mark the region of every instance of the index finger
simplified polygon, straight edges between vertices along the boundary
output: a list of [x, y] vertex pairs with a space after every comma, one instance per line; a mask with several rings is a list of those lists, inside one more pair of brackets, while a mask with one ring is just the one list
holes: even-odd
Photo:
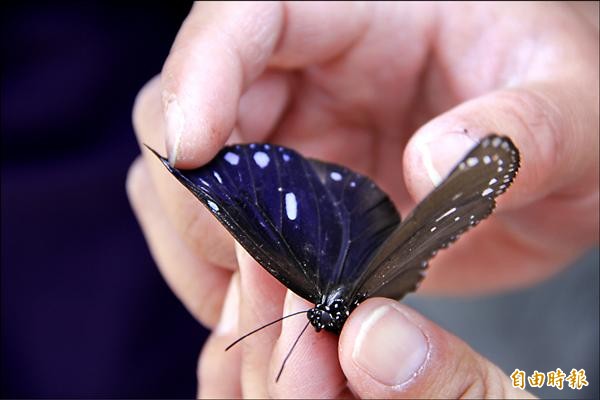
[[269, 66], [284, 68], [295, 68], [335, 57], [350, 46], [364, 32], [368, 15], [363, 10], [366, 5], [354, 4], [255, 2], [204, 2], [195, 4], [180, 30], [161, 73], [163, 104], [167, 126], [166, 143], [170, 162], [182, 168], [191, 168], [204, 164], [223, 146], [235, 125], [239, 100], [245, 89]]

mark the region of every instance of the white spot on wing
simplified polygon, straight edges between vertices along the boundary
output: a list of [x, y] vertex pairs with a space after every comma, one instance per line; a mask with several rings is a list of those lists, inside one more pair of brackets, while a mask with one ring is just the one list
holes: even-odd
[[454, 207], [446, 212], [436, 219], [436, 223], [437, 222], [449, 215], [455, 212], [456, 211], [456, 207]]
[[214, 212], [218, 212], [219, 210], [219, 208], [217, 204], [210, 200], [207, 201], [207, 202], [209, 206]]
[[484, 163], [486, 164], [490, 164], [491, 162], [492, 161], [490, 156], [489, 155], [485, 155], [483, 158]]
[[438, 228], [435, 226], [431, 228], [430, 231], [431, 232], [433, 232]]
[[488, 184], [489, 186], [490, 184], [490, 186], [498, 182], [499, 181], [495, 178], [491, 178]]
[[352, 181], [350, 183], [350, 187], [356, 187], [356, 182]]
[[335, 181], [341, 181], [342, 177], [342, 176], [339, 172], [333, 171], [335, 172], [331, 172], [330, 175], [331, 179]]
[[224, 158], [229, 164], [234, 165], [238, 165], [240, 159], [239, 155], [236, 154], [231, 152], [227, 152], [224, 157]]
[[290, 161], [291, 157], [287, 154], [284, 153], [282, 156], [283, 160], [286, 162]]
[[264, 168], [268, 165], [270, 161], [270, 157], [265, 153], [261, 151], [256, 151], [258, 152], [254, 153], [253, 158], [255, 162], [259, 167]]
[[294, 193], [290, 192], [291, 193], [286, 193], [285, 198], [285, 202], [286, 212], [288, 219], [293, 220], [297, 219], [297, 202], [296, 197]]
[[493, 193], [493, 189], [487, 188], [481, 193], [482, 197], [484, 197], [492, 193]]
[[478, 164], [479, 160], [479, 159], [475, 157], [471, 157], [467, 159], [466, 162], [469, 167], [472, 167]]
[[213, 174], [215, 178], [216, 178], [218, 182], [222, 184], [223, 182], [223, 181], [221, 177], [217, 171], [214, 171]]

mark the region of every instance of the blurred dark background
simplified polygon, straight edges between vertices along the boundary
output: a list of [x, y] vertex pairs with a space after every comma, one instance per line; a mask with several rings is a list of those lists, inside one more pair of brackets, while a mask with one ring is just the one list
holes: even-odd
[[2, 143], [1, 240], [1, 397], [194, 397], [196, 392], [196, 361], [206, 333], [191, 317], [168, 288], [155, 267], [126, 197], [124, 186], [127, 169], [139, 151], [132, 130], [131, 111], [135, 95], [145, 82], [159, 72], [172, 42], [191, 4], [186, 2], [140, 3], [134, 7], [125, 3], [83, 2], [38, 4], [25, 2], [2, 5], [2, 70], [1, 93]]
[[[190, 4], [182, 2], [124, 4], [97, 2], [40, 4], [22, 3], [2, 4], [1, 150], [2, 154], [1, 197], [1, 397], [11, 397], [193, 397], [196, 392], [196, 360], [207, 332], [194, 321], [161, 279], [126, 199], [124, 184], [128, 166], [139, 152], [131, 126], [131, 110], [135, 95], [145, 82], [158, 73]], [[567, 388], [561, 392], [547, 387], [533, 392], [546, 397], [598, 398], [598, 252], [596, 248], [554, 279], [527, 290], [490, 297], [462, 300], [408, 296], [408, 303], [458, 335], [510, 374], [514, 369], [548, 371], [561, 367], [565, 372], [585, 367], [590, 385], [581, 392]]]

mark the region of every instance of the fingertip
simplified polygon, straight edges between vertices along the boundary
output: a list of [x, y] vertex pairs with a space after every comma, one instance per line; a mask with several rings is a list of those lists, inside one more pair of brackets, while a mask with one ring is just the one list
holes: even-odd
[[165, 139], [169, 161], [181, 168], [195, 168], [208, 162], [226, 142], [235, 126], [240, 96], [247, 85], [263, 72], [278, 39], [283, 19], [282, 6], [276, 3], [234, 3], [207, 2], [195, 4], [182, 26], [161, 71], [163, 109], [166, 126]]
[[350, 316], [340, 338], [340, 361], [350, 387], [361, 398], [440, 398], [524, 397], [530, 394], [511, 388], [509, 379], [494, 365], [475, 352], [459, 339], [425, 318], [415, 311], [393, 300], [382, 298], [371, 298], [362, 303]]
[[235, 102], [235, 97], [239, 97], [239, 93], [235, 92], [223, 97], [220, 110], [214, 104], [214, 100], [201, 99], [202, 95], [194, 96], [180, 96], [168, 90], [163, 90], [162, 96], [163, 100], [163, 111], [165, 123], [165, 143], [167, 151], [167, 155], [170, 165], [185, 169], [197, 168], [211, 160], [214, 156], [224, 145], [232, 131], [238, 107], [231, 104]]
[[444, 178], [452, 168], [478, 140], [491, 133], [509, 137], [520, 152], [521, 167], [517, 178], [509, 191], [499, 199], [499, 207], [504, 208], [519, 208], [545, 197], [550, 193], [560, 189], [573, 195], [590, 192], [589, 182], [595, 171], [590, 165], [597, 165], [597, 147], [589, 146], [589, 132], [581, 130], [568, 111], [571, 106], [561, 94], [560, 88], [547, 82], [532, 86], [499, 90], [465, 102], [432, 120], [420, 128], [413, 136], [406, 147], [404, 163], [407, 188], [416, 200], [420, 200], [431, 191], [437, 181]]
[[166, 131], [165, 134], [165, 141], [167, 152], [167, 157], [170, 165], [175, 166], [176, 161], [181, 161], [182, 157], [179, 153], [181, 149], [181, 141], [185, 127], [185, 116], [177, 98], [174, 94], [163, 90], [162, 96], [164, 105], [164, 114]]
[[364, 395], [364, 390], [375, 385], [388, 391], [395, 391], [414, 379], [423, 369], [425, 364], [430, 356], [430, 344], [429, 339], [419, 324], [413, 317], [410, 312], [396, 301], [382, 298], [368, 299], [353, 312], [348, 320], [340, 338], [340, 360], [344, 371], [350, 382]]

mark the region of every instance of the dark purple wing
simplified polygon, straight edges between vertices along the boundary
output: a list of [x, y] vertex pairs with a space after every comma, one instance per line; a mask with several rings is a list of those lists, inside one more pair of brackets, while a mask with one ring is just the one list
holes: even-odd
[[339, 166], [305, 158], [291, 149], [267, 144], [231, 145], [222, 149], [212, 161], [200, 168], [192, 170], [181, 170], [171, 167], [166, 160], [151, 149], [161, 160], [167, 169], [202, 202], [248, 252], [272, 275], [297, 294], [314, 303], [318, 303], [328, 287], [366, 262], [399, 222], [399, 215], [385, 194], [367, 178]]
[[328, 260], [319, 264], [319, 285], [324, 288], [326, 293], [341, 282], [347, 282], [352, 281], [359, 277], [370, 258], [400, 222], [400, 216], [386, 194], [382, 191], [368, 178], [341, 166], [312, 159], [309, 159], [310, 164], [328, 193], [344, 224], [341, 250], [336, 261]]
[[354, 295], [401, 298], [408, 292], [415, 290], [422, 277], [428, 261], [439, 250], [446, 247], [453, 242], [465, 231], [490, 215], [495, 206], [495, 198], [508, 188], [517, 174], [520, 162], [518, 150], [509, 138], [496, 135], [490, 135], [481, 140], [452, 171], [445, 180], [428, 195], [396, 229], [384, 243], [365, 269], [360, 279], [355, 284]]

